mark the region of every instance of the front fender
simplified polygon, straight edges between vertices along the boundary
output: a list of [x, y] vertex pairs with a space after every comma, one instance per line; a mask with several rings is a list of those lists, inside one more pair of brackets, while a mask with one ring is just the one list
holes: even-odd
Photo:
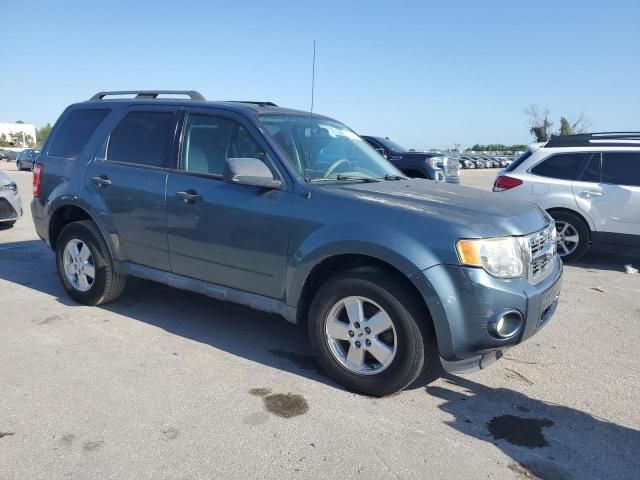
[[[286, 302], [291, 306], [297, 306], [306, 280], [313, 269], [325, 260], [335, 256], [350, 254], [368, 256], [389, 264], [401, 272], [407, 277], [439, 263], [436, 254], [425, 244], [399, 230], [384, 229], [374, 223], [354, 222], [346, 222], [326, 225], [307, 236], [302, 235], [298, 232], [292, 232], [292, 243], [287, 267]], [[296, 243], [295, 238], [303, 238]]]

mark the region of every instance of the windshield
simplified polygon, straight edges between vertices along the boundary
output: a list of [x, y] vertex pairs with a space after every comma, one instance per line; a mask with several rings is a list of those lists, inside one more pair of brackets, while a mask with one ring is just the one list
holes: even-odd
[[406, 149], [398, 144], [387, 138], [376, 138], [377, 141], [382, 144], [385, 148], [393, 153], [401, 153], [406, 152]]
[[291, 165], [307, 179], [313, 182], [324, 182], [375, 179], [403, 175], [366, 142], [341, 123], [323, 118], [297, 115], [260, 115], [260, 119], [265, 128], [286, 155]]

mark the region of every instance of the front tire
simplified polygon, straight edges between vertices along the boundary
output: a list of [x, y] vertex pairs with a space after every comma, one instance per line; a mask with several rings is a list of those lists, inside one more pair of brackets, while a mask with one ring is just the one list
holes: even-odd
[[550, 214], [555, 220], [558, 237], [557, 244], [557, 249], [558, 253], [564, 262], [578, 261], [586, 252], [589, 246], [590, 230], [587, 224], [579, 217], [571, 212], [561, 211], [551, 211]]
[[326, 282], [315, 295], [310, 308], [308, 326], [311, 343], [315, 351], [319, 362], [327, 374], [352, 391], [374, 396], [382, 396], [397, 392], [411, 384], [425, 369], [440, 370], [433, 360], [434, 355], [424, 354], [435, 352], [434, 336], [425, 323], [429, 321], [419, 303], [401, 281], [381, 270], [366, 270], [351, 270], [336, 276]]
[[56, 242], [56, 260], [58, 273], [64, 288], [71, 298], [82, 304], [93, 306], [109, 302], [119, 297], [123, 290], [126, 282], [126, 277], [115, 272], [114, 264], [107, 246], [100, 232], [94, 222], [84, 220], [70, 223], [63, 228]]

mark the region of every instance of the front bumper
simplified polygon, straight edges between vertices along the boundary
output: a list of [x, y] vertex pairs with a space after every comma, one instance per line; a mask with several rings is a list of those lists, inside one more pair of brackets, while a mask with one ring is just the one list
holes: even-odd
[[[524, 279], [503, 280], [493, 277], [481, 269], [451, 265], [437, 265], [415, 275], [413, 279], [423, 296], [429, 308], [436, 332], [439, 351], [444, 369], [456, 373], [483, 368], [499, 358], [503, 351], [529, 338], [546, 325], [555, 312], [561, 288], [563, 269], [561, 260], [556, 255], [550, 274], [539, 283], [534, 285]], [[523, 322], [517, 334], [507, 339], [496, 338], [489, 331], [489, 324], [507, 310], [516, 310], [522, 314]]]
[[0, 223], [17, 221], [23, 214], [22, 204], [20, 194], [11, 192], [0, 192]]

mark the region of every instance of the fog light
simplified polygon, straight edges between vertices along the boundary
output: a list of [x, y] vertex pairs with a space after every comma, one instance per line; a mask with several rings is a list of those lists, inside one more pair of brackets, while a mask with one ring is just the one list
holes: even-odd
[[501, 313], [488, 323], [488, 327], [489, 333], [493, 336], [500, 339], [506, 339], [511, 338], [520, 332], [523, 322], [523, 316], [518, 310], [508, 310]]

